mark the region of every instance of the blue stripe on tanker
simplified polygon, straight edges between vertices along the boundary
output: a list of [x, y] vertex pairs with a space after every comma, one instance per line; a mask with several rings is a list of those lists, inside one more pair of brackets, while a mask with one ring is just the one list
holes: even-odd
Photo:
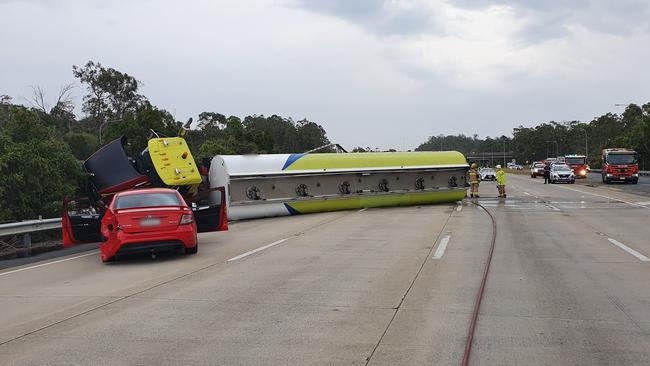
[[306, 154], [291, 154], [287, 159], [283, 167], [282, 166], [282, 170], [285, 170], [296, 161]]
[[286, 203], [284, 203], [285, 206], [290, 215], [300, 215], [301, 213]]

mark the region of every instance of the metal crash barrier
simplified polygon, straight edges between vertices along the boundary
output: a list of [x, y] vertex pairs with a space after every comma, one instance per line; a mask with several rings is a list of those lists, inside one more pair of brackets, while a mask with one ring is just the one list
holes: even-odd
[[52, 218], [50, 219], [44, 219], [30, 220], [18, 222], [3, 224], [0, 225], [0, 237], [16, 235], [22, 235], [23, 256], [27, 256], [31, 254], [31, 233], [41, 231], [52, 230], [61, 228], [61, 218]]

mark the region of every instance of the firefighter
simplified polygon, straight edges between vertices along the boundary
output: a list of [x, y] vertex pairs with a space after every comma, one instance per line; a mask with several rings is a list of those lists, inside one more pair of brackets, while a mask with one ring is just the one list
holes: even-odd
[[479, 177], [476, 163], [472, 163], [470, 168], [469, 171], [470, 193], [470, 197], [474, 197], [478, 198], [479, 196]]
[[499, 194], [499, 197], [504, 198], [506, 197], [505, 186], [506, 182], [506, 178], [505, 173], [500, 165], [496, 165], [497, 170], [496, 175], [497, 186]]

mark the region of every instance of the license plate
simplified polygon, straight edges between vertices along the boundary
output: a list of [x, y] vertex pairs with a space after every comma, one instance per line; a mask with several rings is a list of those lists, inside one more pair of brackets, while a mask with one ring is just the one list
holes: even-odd
[[625, 180], [625, 177], [620, 177], [620, 180]]
[[144, 227], [160, 226], [160, 219], [156, 218], [146, 218], [140, 220], [140, 225]]

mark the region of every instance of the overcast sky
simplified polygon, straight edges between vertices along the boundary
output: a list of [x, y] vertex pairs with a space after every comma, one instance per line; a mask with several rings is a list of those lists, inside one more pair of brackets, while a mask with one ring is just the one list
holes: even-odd
[[[53, 98], [61, 85], [74, 81], [71, 67], [93, 60], [133, 75], [145, 84], [141, 92], [160, 108], [168, 109], [181, 121], [210, 110], [228, 115], [276, 114], [297, 119], [307, 118], [323, 125], [331, 141], [347, 146], [376, 146], [382, 148], [413, 148], [431, 135], [450, 134], [509, 135], [516, 125], [530, 126], [549, 120], [587, 120], [606, 112], [622, 112], [612, 104], [650, 101], [650, 0], [526, 0], [522, 1], [458, 0], [436, 1], [414, 0], [260, 0], [204, 1], [0, 0], [0, 94], [9, 94], [19, 103], [31, 94], [31, 85], [40, 85]], [[79, 104], [84, 91], [79, 87], [74, 92]]]

